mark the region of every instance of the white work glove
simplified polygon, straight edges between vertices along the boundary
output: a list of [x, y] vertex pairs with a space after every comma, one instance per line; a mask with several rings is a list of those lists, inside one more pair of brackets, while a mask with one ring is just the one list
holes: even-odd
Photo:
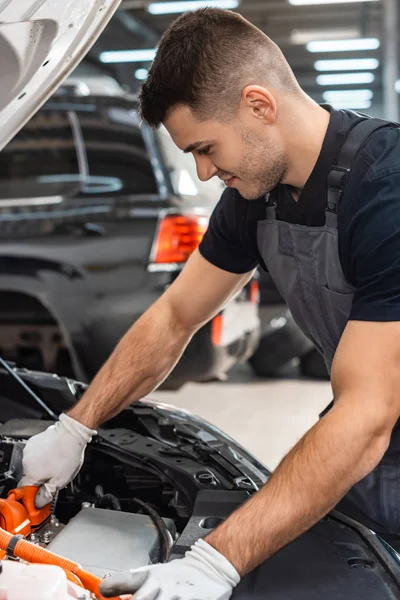
[[153, 565], [116, 574], [104, 580], [100, 586], [100, 592], [105, 597], [111, 597], [123, 594], [135, 594], [133, 600], [228, 600], [232, 594], [233, 588], [240, 582], [240, 577], [236, 570], [228, 560], [208, 543], [200, 538], [185, 555], [184, 559], [177, 559], [167, 563]]
[[41, 508], [50, 502], [57, 491], [65, 487], [78, 473], [83, 463], [86, 446], [97, 432], [87, 427], [78, 421], [65, 414], [61, 414], [58, 421], [43, 432], [32, 437], [27, 443], [24, 450], [22, 462], [23, 470], [23, 477], [17, 486], [41, 485], [35, 499], [36, 508]]

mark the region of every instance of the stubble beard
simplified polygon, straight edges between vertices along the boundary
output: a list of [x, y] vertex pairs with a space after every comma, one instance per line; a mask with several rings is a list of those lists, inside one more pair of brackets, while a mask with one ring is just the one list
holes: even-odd
[[260, 198], [273, 190], [284, 178], [288, 168], [288, 163], [284, 154], [273, 145], [259, 144], [256, 153], [254, 140], [249, 140], [247, 136], [242, 136], [244, 147], [244, 154], [245, 158], [240, 169], [242, 176], [238, 175], [244, 182], [247, 189], [241, 190], [241, 195], [248, 200], [255, 200]]

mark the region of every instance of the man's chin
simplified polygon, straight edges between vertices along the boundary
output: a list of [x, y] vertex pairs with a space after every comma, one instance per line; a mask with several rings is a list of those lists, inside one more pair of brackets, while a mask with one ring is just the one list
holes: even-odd
[[267, 193], [267, 192], [262, 193], [258, 192], [252, 192], [244, 190], [242, 191], [241, 189], [237, 188], [241, 196], [245, 199], [249, 201], [254, 201], [259, 199]]
[[249, 201], [257, 200], [266, 195], [270, 191], [268, 190], [253, 189], [251, 189], [251, 186], [246, 186], [246, 183], [242, 180], [236, 177], [234, 181], [230, 187], [237, 190], [241, 196], [245, 199]]

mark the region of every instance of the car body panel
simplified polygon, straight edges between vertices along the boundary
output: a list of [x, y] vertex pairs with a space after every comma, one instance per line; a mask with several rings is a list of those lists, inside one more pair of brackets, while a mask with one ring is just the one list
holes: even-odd
[[0, 75], [2, 83], [0, 95], [0, 150], [4, 147], [56, 89], [84, 57], [101, 33], [120, 4], [120, 0], [1, 0], [0, 5], [0, 52], [1, 60]]

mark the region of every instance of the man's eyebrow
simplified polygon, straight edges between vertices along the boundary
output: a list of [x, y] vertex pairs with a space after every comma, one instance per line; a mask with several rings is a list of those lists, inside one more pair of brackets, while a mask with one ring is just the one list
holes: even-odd
[[207, 141], [199, 141], [189, 145], [182, 151], [185, 153], [189, 153], [195, 150], [200, 146], [204, 144], [210, 144], [213, 142], [205, 140]]

